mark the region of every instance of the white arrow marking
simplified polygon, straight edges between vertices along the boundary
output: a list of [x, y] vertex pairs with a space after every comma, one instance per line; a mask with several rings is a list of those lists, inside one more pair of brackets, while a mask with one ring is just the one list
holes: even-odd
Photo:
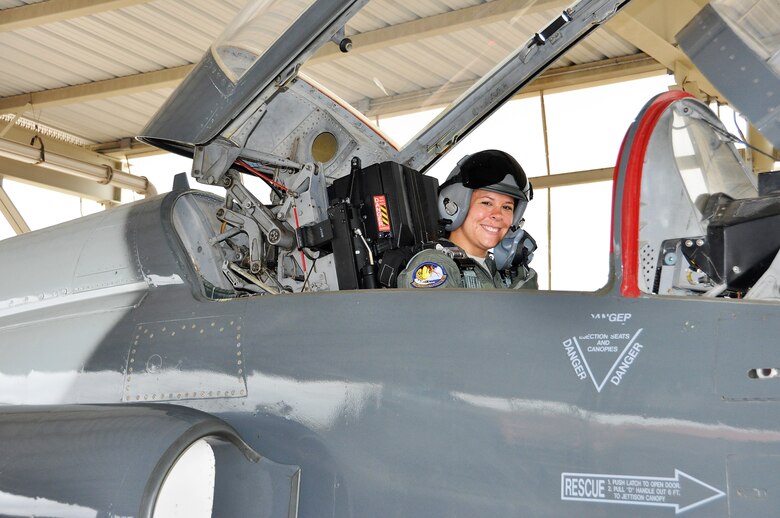
[[[605, 503], [662, 507], [669, 507], [675, 509], [675, 515], [708, 503], [724, 496], [724, 492], [675, 468], [675, 478], [633, 476], [581, 473], [561, 473], [561, 500], [595, 503]], [[682, 479], [694, 482], [703, 493], [712, 492], [710, 496], [698, 499], [688, 504], [681, 504], [685, 500], [691, 500], [683, 495]]]

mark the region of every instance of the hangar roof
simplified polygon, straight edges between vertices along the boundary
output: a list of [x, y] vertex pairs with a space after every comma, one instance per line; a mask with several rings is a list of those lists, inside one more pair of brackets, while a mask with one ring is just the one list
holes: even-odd
[[[243, 6], [245, 0], [124, 0], [62, 1], [0, 0], [0, 66], [5, 73], [0, 76], [0, 114], [15, 114], [66, 133], [89, 145], [110, 145], [137, 134], [178, 83], [205, 52], [212, 41]], [[526, 40], [570, 4], [560, 0], [438, 0], [424, 3], [417, 0], [373, 0], [346, 28], [355, 45], [352, 54], [341, 55], [335, 45], [322, 51], [307, 68], [312, 77], [339, 77], [348, 100], [373, 115], [412, 110], [421, 90], [434, 87], [438, 78], [448, 78], [446, 61], [435, 59], [437, 48], [459, 46], [467, 59], [469, 51], [489, 43], [499, 52]], [[558, 72], [572, 71], [571, 66], [613, 68], [627, 62], [635, 68], [653, 66], [634, 41], [625, 39], [628, 30], [597, 31], [554, 65]], [[398, 90], [379, 96], [375, 86], [364, 80], [366, 67], [400, 59], [408, 61], [407, 71]], [[474, 59], [470, 64], [474, 72], [452, 90], [464, 89], [470, 79], [483, 73], [490, 60]], [[702, 1], [682, 0], [673, 4], [689, 4], [690, 16], [697, 11]]]
[[[243, 0], [0, 0], [0, 121], [0, 175], [111, 203], [119, 202], [119, 187], [145, 192], [130, 175], [123, 176], [122, 158], [156, 151], [133, 139], [245, 4]], [[372, 0], [345, 28], [354, 48], [343, 55], [334, 43], [322, 48], [304, 67], [307, 75], [326, 84], [365, 114], [376, 118], [449, 103], [512, 48], [530, 38], [571, 4], [571, 0]], [[592, 33], [526, 89], [520, 95], [592, 85], [672, 71], [680, 83], [687, 82], [709, 95], [718, 95], [674, 44], [674, 35], [709, 1], [705, 0], [634, 0], [601, 29]], [[40, 164], [35, 134], [45, 137], [47, 158], [55, 153], [86, 166], [66, 182], [58, 174], [36, 175], [35, 169], [52, 165], [53, 159]], [[390, 62], [405, 73], [388, 81], [366, 80]], [[455, 48], [461, 58], [456, 67], [464, 72], [451, 83], [451, 63], [441, 57]], [[96, 180], [117, 188], [112, 191], [89, 185]], [[71, 166], [50, 169], [73, 173]], [[0, 202], [0, 211], [8, 218], [8, 209]], [[283, 0], [285, 6], [305, 0]]]

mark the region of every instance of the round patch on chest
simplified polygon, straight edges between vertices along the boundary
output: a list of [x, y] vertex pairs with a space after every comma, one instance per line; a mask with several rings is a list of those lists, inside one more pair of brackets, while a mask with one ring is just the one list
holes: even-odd
[[415, 269], [411, 286], [415, 288], [434, 288], [440, 286], [446, 282], [448, 275], [442, 266], [433, 262], [424, 262]]

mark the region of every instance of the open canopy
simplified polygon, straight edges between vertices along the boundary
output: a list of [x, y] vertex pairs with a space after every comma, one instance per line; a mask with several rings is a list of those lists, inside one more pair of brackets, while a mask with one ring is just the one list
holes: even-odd
[[[299, 163], [318, 160], [307, 148], [279, 145], [284, 141], [300, 141], [320, 111], [334, 118], [329, 132], [336, 138], [331, 177], [348, 174], [350, 156], [338, 152], [351, 147], [374, 148], [367, 156], [373, 160], [394, 159], [422, 172], [488, 115], [551, 64], [579, 40], [610, 18], [626, 0], [580, 1], [553, 19], [530, 17], [540, 21], [535, 34], [522, 14], [500, 21], [501, 38], [495, 37], [496, 26], [459, 31], [432, 41], [430, 45], [410, 47], [398, 43], [379, 60], [362, 57], [372, 42], [349, 43], [349, 35], [382, 29], [382, 15], [392, 8], [390, 0], [286, 1], [253, 0], [220, 37], [140, 135], [144, 141], [175, 152], [192, 155], [198, 147], [211, 146], [211, 157], [222, 144], [226, 165], [232, 162], [228, 147], [250, 159], [262, 154]], [[430, 112], [431, 123], [404, 146], [389, 142], [371, 122], [377, 99], [415, 99], [416, 110], [443, 107], [453, 91], [464, 92], [441, 113]], [[433, 6], [423, 1], [409, 6], [420, 17]], [[438, 63], [434, 70], [420, 66], [420, 61]], [[420, 51], [429, 54], [421, 61]], [[331, 64], [323, 65], [326, 55]], [[376, 95], [365, 97], [366, 90]]]

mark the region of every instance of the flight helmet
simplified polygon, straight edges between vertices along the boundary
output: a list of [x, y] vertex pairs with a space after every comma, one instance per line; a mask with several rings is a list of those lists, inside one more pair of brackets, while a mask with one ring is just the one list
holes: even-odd
[[445, 224], [445, 230], [450, 232], [460, 227], [465, 220], [470, 204], [474, 189], [482, 189], [507, 195], [515, 199], [515, 206], [513, 220], [510, 231], [514, 231], [519, 228], [527, 203], [533, 196], [532, 187], [519, 163], [508, 153], [497, 150], [484, 150], [464, 157], [460, 160], [439, 189], [438, 206], [440, 218], [450, 222]]

